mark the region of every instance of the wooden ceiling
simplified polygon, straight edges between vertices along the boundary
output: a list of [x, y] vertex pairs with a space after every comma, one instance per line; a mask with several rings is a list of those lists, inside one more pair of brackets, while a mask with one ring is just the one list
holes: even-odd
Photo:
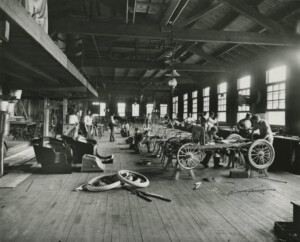
[[113, 95], [137, 97], [142, 94], [153, 95], [166, 98], [170, 90], [167, 85], [168, 79], [165, 75], [175, 68], [181, 76], [177, 78], [180, 89], [185, 86], [196, 85], [216, 72], [225, 72], [267, 53], [277, 51], [278, 49], [289, 48], [300, 44], [299, 36], [295, 32], [300, 13], [300, 1], [285, 0], [119, 0], [49, 0], [49, 33], [53, 40], [61, 43], [68, 58], [76, 65], [99, 92], [100, 96], [109, 93]]

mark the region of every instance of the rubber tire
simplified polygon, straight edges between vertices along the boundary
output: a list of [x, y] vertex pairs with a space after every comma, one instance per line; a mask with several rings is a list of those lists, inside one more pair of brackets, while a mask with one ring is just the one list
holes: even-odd
[[[117, 174], [121, 182], [121, 183], [125, 183], [135, 187], [143, 188], [148, 187], [150, 183], [147, 177], [146, 177], [139, 173], [127, 170], [119, 170]], [[122, 176], [125, 173], [131, 173], [140, 177], [144, 179], [143, 180], [146, 182], [139, 183], [132, 181], [131, 181], [127, 179]]]

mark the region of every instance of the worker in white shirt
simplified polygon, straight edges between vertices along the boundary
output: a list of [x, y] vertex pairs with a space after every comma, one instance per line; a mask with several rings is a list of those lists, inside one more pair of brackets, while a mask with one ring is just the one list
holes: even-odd
[[91, 137], [93, 132], [93, 128], [92, 121], [93, 120], [91, 111], [89, 110], [88, 109], [87, 114], [84, 118], [84, 123], [87, 134], [87, 137]]

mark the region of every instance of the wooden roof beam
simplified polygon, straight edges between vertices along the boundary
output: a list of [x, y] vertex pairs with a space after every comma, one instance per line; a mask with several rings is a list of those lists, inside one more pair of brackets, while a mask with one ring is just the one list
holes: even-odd
[[161, 25], [163, 26], [167, 26], [169, 24], [170, 20], [172, 17], [177, 8], [180, 3], [181, 0], [171, 0], [167, 9], [161, 21]]
[[223, 3], [218, 1], [214, 1], [210, 6], [203, 10], [199, 12], [193, 16], [187, 19], [182, 23], [178, 26], [181, 27], [186, 27], [191, 24], [194, 24], [200, 18], [210, 13], [216, 9], [216, 8], [220, 7]]
[[[247, 32], [227, 31], [204, 30], [190, 29], [174, 28], [172, 36], [178, 41], [201, 42], [233, 43], [240, 44], [256, 44], [269, 45], [288, 46], [299, 45], [300, 41], [298, 36], [293, 34], [289, 35], [268, 34]], [[89, 35], [116, 36], [134, 38], [155, 39], [166, 40], [170, 39], [171, 32], [163, 32], [155, 25], [132, 25], [120, 24], [106, 23], [83, 21], [78, 21], [70, 19], [66, 19], [59, 21], [53, 21], [53, 27], [59, 32], [84, 34]]]
[[143, 62], [139, 62], [124, 60], [120, 60], [116, 61], [116, 60], [111, 61], [107, 60], [101, 60], [97, 58], [90, 58], [85, 60], [83, 65], [86, 67], [95, 67], [118, 68], [132, 69], [155, 70], [162, 70], [166, 69], [167, 70], [175, 69], [178, 71], [204, 72], [224, 72], [226, 67], [211, 65], [200, 65], [178, 64], [173, 64], [172, 67], [164, 65], [163, 63]]
[[0, 56], [1, 56], [23, 67], [32, 72], [40, 77], [44, 78], [50, 82], [52, 84], [59, 85], [60, 83], [60, 81], [47, 73], [46, 73], [34, 65], [30, 64], [28, 61], [24, 60], [20, 57], [10, 51], [9, 52], [7, 48], [2, 48], [4, 47], [0, 48]]
[[205, 51], [201, 48], [192, 47], [188, 49], [190, 50], [189, 51], [207, 60], [208, 61], [213, 63], [213, 64], [226, 66], [226, 63], [224, 61], [220, 60], [213, 56], [204, 52]]
[[222, 2], [229, 6], [236, 11], [241, 14], [247, 17], [269, 30], [275, 32], [281, 33], [285, 33], [284, 29], [280, 24], [266, 16], [262, 14], [253, 7], [243, 2], [235, 0], [222, 0]]
[[97, 91], [93, 87], [88, 81], [70, 61], [66, 56], [52, 40], [48, 34], [36, 23], [34, 19], [30, 17], [25, 9], [18, 1], [14, 0], [0, 0], [0, 9], [14, 22], [23, 30], [42, 48], [54, 59], [61, 65], [76, 79], [90, 91], [93, 95], [97, 97], [98, 95]]

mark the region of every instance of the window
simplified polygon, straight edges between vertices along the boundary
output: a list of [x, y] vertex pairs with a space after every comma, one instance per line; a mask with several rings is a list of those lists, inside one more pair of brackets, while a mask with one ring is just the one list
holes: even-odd
[[147, 104], [146, 107], [146, 113], [147, 115], [150, 114], [152, 115], [153, 108], [153, 104]]
[[266, 74], [267, 92], [267, 109], [266, 118], [268, 122], [272, 125], [285, 125], [285, 117], [286, 93], [285, 88], [286, 90], [286, 66], [281, 66], [268, 70]]
[[172, 118], [175, 119], [177, 118], [178, 112], [178, 95], [177, 97], [173, 97], [173, 111]]
[[203, 111], [209, 112], [207, 111], [209, 111], [210, 101], [210, 87], [206, 87], [208, 88], [204, 88], [203, 91]]
[[132, 116], [134, 117], [138, 117], [139, 115], [140, 105], [136, 103], [132, 104]]
[[100, 102], [93, 102], [92, 105], [99, 105], [99, 113], [101, 117], [104, 117], [106, 114], [106, 103]]
[[[251, 80], [251, 76], [248, 75], [248, 76], [243, 77], [238, 79], [237, 84], [238, 94], [244, 96], [248, 96], [249, 98], [250, 94]], [[238, 106], [238, 113], [237, 117], [238, 121], [244, 118], [246, 114], [246, 113], [250, 111], [250, 105], [248, 104], [243, 104]]]
[[225, 82], [218, 85], [218, 119], [221, 122], [226, 122], [226, 118], [227, 102], [227, 83]]
[[167, 116], [167, 111], [168, 105], [166, 104], [160, 104], [160, 117], [163, 118], [166, 114]]
[[187, 93], [183, 95], [183, 119], [186, 119], [188, 115], [188, 95]]
[[106, 116], [106, 103], [102, 102], [100, 102], [100, 116], [102, 117]]
[[195, 120], [197, 119], [198, 107], [198, 91], [194, 91], [193, 93], [192, 91], [192, 116]]
[[124, 103], [119, 103], [117, 104], [118, 112], [119, 116], [121, 117], [125, 117], [125, 112], [126, 104]]

